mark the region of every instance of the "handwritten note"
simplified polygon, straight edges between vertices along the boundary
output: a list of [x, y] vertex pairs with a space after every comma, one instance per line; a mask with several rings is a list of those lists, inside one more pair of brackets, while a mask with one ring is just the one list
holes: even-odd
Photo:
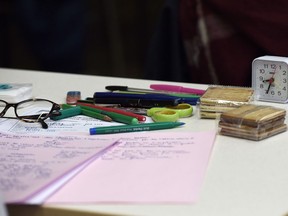
[[66, 184], [63, 188], [47, 200], [47, 203], [98, 203], [96, 202], [119, 203], [193, 203], [198, 199], [216, 133], [215, 131], [209, 131], [207, 132], [193, 132], [185, 133], [181, 132], [159, 133], [134, 133], [122, 135], [121, 143], [103, 154], [100, 159], [92, 163], [71, 181]]
[[[22, 202], [27, 202], [44, 189], [47, 189], [63, 177], [71, 172], [75, 175], [80, 171], [79, 167], [84, 168], [86, 163], [91, 161], [99, 156], [112, 145], [116, 143], [116, 139], [109, 136], [102, 137], [102, 136], [93, 137], [89, 136], [83, 137], [85, 136], [52, 136], [20, 135], [0, 133], [0, 190], [3, 194], [5, 202], [9, 203]], [[54, 187], [54, 190], [59, 189]]]

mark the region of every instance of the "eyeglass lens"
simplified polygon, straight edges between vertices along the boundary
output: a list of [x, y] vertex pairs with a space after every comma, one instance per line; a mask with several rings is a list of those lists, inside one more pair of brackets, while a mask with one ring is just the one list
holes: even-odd
[[30, 101], [26, 101], [18, 104], [18, 105], [16, 108], [16, 113], [18, 117], [19, 118], [23, 120], [32, 121], [36, 121], [40, 119], [46, 119], [54, 104], [49, 101], [43, 100], [32, 100]]

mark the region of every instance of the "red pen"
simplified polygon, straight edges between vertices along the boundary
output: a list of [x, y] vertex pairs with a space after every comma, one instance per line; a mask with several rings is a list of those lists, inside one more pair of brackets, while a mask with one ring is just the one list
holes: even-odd
[[94, 108], [106, 111], [113, 112], [128, 116], [137, 118], [139, 122], [144, 122], [146, 121], [146, 117], [142, 115], [137, 114], [114, 108], [105, 107], [89, 103], [87, 103], [77, 102], [76, 105], [80, 105]]

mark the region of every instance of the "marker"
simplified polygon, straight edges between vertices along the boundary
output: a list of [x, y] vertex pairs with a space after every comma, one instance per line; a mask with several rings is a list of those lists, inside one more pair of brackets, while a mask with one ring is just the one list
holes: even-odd
[[[192, 105], [196, 105], [199, 99], [199, 97], [180, 97], [163, 94], [141, 94], [125, 93], [103, 92], [95, 92], [94, 95], [94, 99], [95, 103], [99, 103], [108, 102], [109, 104], [109, 100], [111, 100], [110, 104], [114, 103], [118, 101], [123, 106], [124, 101], [125, 102], [129, 102], [131, 107], [139, 106], [139, 102], [141, 107], [150, 107], [171, 106], [175, 106], [179, 104], [180, 103], [187, 103]], [[171, 105], [171, 102], [174, 104], [175, 105]], [[168, 101], [170, 104], [167, 104]]]
[[50, 119], [55, 120], [59, 120], [64, 119], [70, 117], [77, 116], [75, 115], [80, 115], [82, 111], [81, 112], [81, 108], [77, 106], [78, 107], [72, 107], [68, 109], [63, 109], [59, 111], [62, 114], [58, 116], [51, 116]]
[[157, 122], [155, 123], [146, 123], [134, 125], [128, 125], [114, 126], [100, 127], [94, 128], [90, 128], [90, 135], [105, 134], [121, 133], [132, 132], [148, 131], [153, 130], [157, 130], [174, 128], [186, 124], [182, 122]]
[[172, 92], [185, 93], [189, 93], [193, 94], [202, 95], [205, 93], [205, 90], [198, 89], [192, 88], [188, 88], [180, 86], [173, 85], [157, 84], [151, 84], [150, 87], [152, 89], [160, 91]]
[[147, 99], [127, 98], [100, 98], [94, 97], [94, 103], [99, 104], [117, 104], [121, 106], [122, 107], [128, 107], [147, 108], [158, 107], [171, 106], [175, 106], [179, 104], [179, 100], [181, 99], [166, 99], [162, 100], [158, 99]]

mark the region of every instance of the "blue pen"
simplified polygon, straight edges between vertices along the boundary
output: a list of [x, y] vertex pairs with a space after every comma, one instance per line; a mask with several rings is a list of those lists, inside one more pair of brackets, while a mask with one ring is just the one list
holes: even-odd
[[103, 99], [108, 100], [113, 98], [114, 99], [134, 99], [139, 100], [144, 99], [157, 100], [161, 101], [162, 100], [177, 100], [178, 103], [187, 103], [191, 105], [196, 105], [199, 98], [181, 97], [174, 96], [163, 94], [135, 94], [129, 93], [127, 94], [123, 93], [103, 92], [95, 92], [93, 97], [95, 102], [99, 101], [103, 101]]

